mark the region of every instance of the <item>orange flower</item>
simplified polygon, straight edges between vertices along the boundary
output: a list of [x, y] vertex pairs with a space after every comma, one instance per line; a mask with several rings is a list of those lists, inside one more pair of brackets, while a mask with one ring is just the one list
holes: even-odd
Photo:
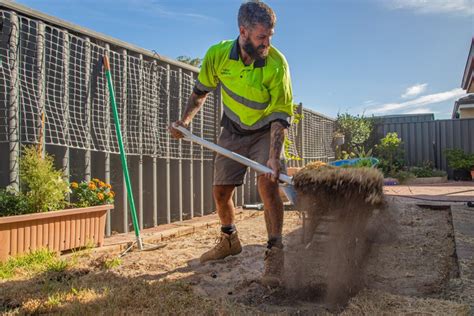
[[98, 188], [96, 186], [93, 182], [89, 182], [88, 188], [91, 190], [95, 190]]
[[76, 182], [72, 182], [70, 186], [71, 186], [72, 189], [77, 189], [78, 187], [78, 183]]
[[98, 184], [99, 187], [102, 188], [106, 186], [106, 185], [103, 181], [99, 181]]
[[115, 197], [114, 196], [114, 194], [112, 191], [108, 193], [108, 197], [111, 198]]
[[109, 184], [106, 184], [106, 186], [109, 190], [110, 189], [113, 187]]
[[104, 199], [104, 195], [102, 193], [98, 193], [97, 196], [99, 200], [103, 200]]
[[98, 183], [100, 182], [100, 180], [96, 178], [93, 178], [92, 181]]

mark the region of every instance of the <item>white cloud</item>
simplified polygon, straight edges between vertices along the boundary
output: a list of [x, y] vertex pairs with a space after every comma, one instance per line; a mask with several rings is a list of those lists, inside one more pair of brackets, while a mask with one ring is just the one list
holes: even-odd
[[367, 110], [370, 113], [379, 113], [384, 114], [385, 112], [389, 112], [397, 110], [402, 110], [407, 108], [420, 107], [454, 99], [466, 94], [464, 90], [460, 88], [456, 88], [449, 91], [432, 94], [419, 97], [415, 99], [404, 102], [398, 103], [389, 103], [383, 104], [379, 107]]
[[434, 111], [429, 108], [419, 108], [409, 111], [404, 112], [401, 114], [416, 114], [433, 113], [437, 113], [439, 112]]
[[386, 0], [386, 2], [390, 8], [395, 9], [405, 9], [412, 10], [418, 13], [426, 14], [439, 13], [451, 13], [463, 15], [474, 15], [474, 0]]
[[[118, 0], [118, 2], [121, 2], [126, 5], [132, 10], [148, 14], [156, 17], [173, 19], [187, 21], [190, 19], [205, 21], [218, 21], [216, 18], [209, 16], [192, 12], [176, 11], [168, 9], [164, 4], [159, 1], [153, 0]], [[113, 4], [116, 6], [119, 4]]]
[[428, 84], [426, 83], [422, 84], [416, 84], [412, 86], [407, 88], [405, 92], [401, 97], [404, 98], [409, 98], [418, 96], [426, 90]]

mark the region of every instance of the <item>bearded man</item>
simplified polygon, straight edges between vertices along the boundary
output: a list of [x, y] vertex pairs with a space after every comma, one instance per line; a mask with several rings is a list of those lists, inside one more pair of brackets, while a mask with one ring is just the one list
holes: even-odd
[[[276, 19], [275, 13], [268, 5], [259, 1], [248, 1], [240, 6], [238, 17], [239, 37], [235, 40], [223, 41], [210, 47], [205, 56], [194, 88], [182, 117], [174, 123], [186, 127], [205, 102], [206, 96], [220, 85], [221, 89], [224, 111], [221, 121], [222, 131], [218, 140], [218, 145], [272, 168], [273, 173], [259, 175], [257, 179], [259, 193], [264, 205], [264, 215], [268, 237], [264, 260], [265, 266], [262, 283], [271, 286], [280, 286], [284, 263], [284, 257], [282, 237], [283, 215], [283, 204], [279, 194], [278, 181], [279, 173], [286, 170], [283, 155], [283, 145], [293, 112], [293, 100], [291, 82], [288, 64], [283, 54], [271, 45]], [[213, 194], [221, 224], [220, 240], [215, 247], [204, 253], [200, 258], [201, 262], [222, 259], [230, 255], [237, 255], [243, 250], [236, 230], [233, 197], [235, 187], [242, 185], [247, 167], [221, 155], [217, 155], [214, 164]], [[184, 137], [179, 131], [170, 126], [169, 130], [173, 137], [178, 138]]]

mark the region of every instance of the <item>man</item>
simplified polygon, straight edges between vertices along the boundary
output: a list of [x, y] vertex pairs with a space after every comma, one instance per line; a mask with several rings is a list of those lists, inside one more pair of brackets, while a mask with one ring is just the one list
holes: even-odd
[[[221, 85], [224, 112], [221, 123], [223, 129], [218, 141], [219, 145], [232, 151], [236, 152], [271, 168], [273, 173], [258, 176], [258, 190], [264, 204], [264, 215], [268, 237], [267, 249], [265, 255], [265, 270], [262, 280], [265, 285], [276, 286], [280, 284], [284, 261], [282, 237], [283, 213], [283, 204], [279, 195], [278, 180], [279, 173], [285, 170], [284, 162], [281, 158], [284, 141], [293, 111], [293, 101], [289, 70], [285, 57], [270, 44], [274, 31], [276, 17], [270, 6], [255, 0], [241, 4], [238, 15], [239, 37], [233, 41], [224, 41], [211, 47], [206, 54], [196, 83], [181, 120], [174, 123], [187, 127], [205, 101], [207, 94]], [[235, 187], [243, 184], [246, 167], [228, 158], [217, 155], [214, 167], [214, 180], [213, 193], [222, 227], [220, 241], [215, 247], [201, 256], [201, 262], [220, 259], [240, 253], [242, 249], [235, 225], [234, 207], [232, 198]], [[176, 138], [182, 138], [182, 134], [170, 125], [170, 133]]]

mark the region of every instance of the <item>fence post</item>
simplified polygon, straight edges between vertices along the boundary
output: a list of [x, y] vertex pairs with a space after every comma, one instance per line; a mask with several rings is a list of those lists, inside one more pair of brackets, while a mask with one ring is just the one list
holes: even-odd
[[[110, 124], [111, 126], [110, 105], [109, 94], [105, 93], [104, 97], [105, 105], [105, 114], [106, 132], [106, 136], [105, 167], [105, 182], [110, 184], [110, 163], [111, 141], [111, 131]], [[111, 215], [109, 209], [106, 216], [106, 236], [111, 236]], [[110, 59], [110, 45], [105, 43], [105, 49], [104, 54]]]
[[66, 30], [62, 32], [63, 38], [63, 64], [64, 70], [63, 77], [63, 91], [64, 95], [63, 104], [63, 109], [64, 117], [63, 126], [64, 134], [66, 139], [66, 143], [65, 150], [62, 162], [64, 173], [64, 178], [69, 181], [70, 172], [69, 168], [70, 154], [70, 142], [69, 123], [70, 119], [69, 104], [69, 60], [70, 56], [69, 39], [69, 34]]
[[[122, 103], [122, 120], [123, 142], [125, 150], [125, 153], [127, 153], [128, 145], [128, 137], [127, 110], [127, 96], [128, 74], [128, 54], [126, 48], [121, 50], [123, 66], [122, 75], [123, 80], [121, 84], [122, 97], [121, 95]], [[128, 216], [128, 195], [125, 176], [122, 171], [123, 186], [122, 186], [123, 220], [122, 224], [123, 226], [123, 230], [125, 233], [129, 231]]]
[[90, 40], [87, 36], [85, 39], [84, 51], [85, 49], [85, 74], [84, 79], [87, 85], [87, 94], [85, 100], [85, 108], [86, 124], [85, 128], [86, 142], [86, 150], [84, 159], [85, 167], [84, 174], [85, 172], [85, 180], [90, 182], [91, 178], [91, 120], [92, 112], [91, 108], [92, 100], [91, 87], [92, 89], [91, 74], [91, 44]]
[[[190, 164], [189, 168], [190, 176], [189, 180], [190, 184], [190, 218], [194, 218], [194, 162], [194, 156], [193, 147], [194, 147], [193, 143], [190, 143]], [[192, 86], [193, 80], [193, 72], [190, 72], [190, 86]], [[192, 123], [189, 130], [193, 133], [194, 131], [194, 126]], [[184, 97], [188, 97], [190, 96], [186, 96]]]
[[139, 160], [138, 173], [139, 171], [138, 187], [139, 193], [138, 191], [139, 202], [138, 206], [139, 208], [138, 212], [139, 218], [139, 227], [141, 231], [143, 229], [144, 217], [144, 212], [143, 207], [144, 203], [143, 188], [143, 113], [143, 89], [144, 85], [143, 74], [143, 55], [139, 53], [139, 61], [138, 82], [139, 96], [138, 109], [139, 117], [138, 121], [139, 137]]
[[[157, 141], [155, 147], [153, 151], [153, 208], [153, 226], [158, 226], [158, 204], [157, 170], [158, 172], [157, 165], [157, 157], [159, 150], [158, 145]], [[159, 110], [158, 89], [155, 88], [158, 86], [157, 64], [156, 60], [154, 60], [150, 70], [150, 74], [152, 77], [152, 86], [151, 91], [152, 95], [151, 100], [152, 110], [156, 110], [156, 114], [155, 117], [156, 121], [152, 123], [156, 126], [159, 126], [159, 116], [158, 114]]]
[[[178, 184], [179, 198], [178, 205], [179, 217], [179, 221], [183, 221], [183, 183], [182, 156], [183, 155], [182, 148], [182, 139], [179, 139], [178, 144], [178, 150], [179, 154], [178, 163]], [[179, 68], [178, 73], [178, 80], [179, 84], [178, 93], [178, 116], [181, 120], [182, 112], [182, 95], [183, 79], [182, 70], [183, 69]]]
[[304, 135], [304, 123], [305, 125], [304, 111], [303, 104], [299, 102], [298, 113], [300, 116], [300, 122], [298, 128], [298, 134], [300, 145], [301, 160], [300, 165], [301, 167], [305, 165], [305, 159], [304, 140], [305, 142]]
[[[167, 133], [166, 142], [167, 151], [166, 160], [166, 199], [167, 205], [166, 203], [167, 224], [171, 223], [171, 193], [170, 188], [171, 184], [170, 167], [171, 162], [170, 159], [171, 152], [170, 151], [170, 144], [171, 140], [169, 132]], [[166, 95], [167, 122], [171, 124], [170, 101], [170, 66], [171, 65], [167, 64], [166, 69], [167, 73], [166, 80], [166, 85], [167, 97]]]
[[19, 113], [20, 109], [19, 104], [19, 75], [18, 77], [19, 61], [20, 55], [18, 54], [19, 50], [18, 48], [19, 44], [19, 20], [17, 15], [12, 12], [11, 15], [11, 24], [12, 24], [9, 44], [10, 48], [8, 52], [9, 56], [11, 79], [10, 84], [9, 107], [9, 111], [8, 115], [9, 119], [9, 129], [8, 133], [9, 141], [9, 183], [15, 190], [19, 190], [19, 150], [21, 139], [19, 125]]

